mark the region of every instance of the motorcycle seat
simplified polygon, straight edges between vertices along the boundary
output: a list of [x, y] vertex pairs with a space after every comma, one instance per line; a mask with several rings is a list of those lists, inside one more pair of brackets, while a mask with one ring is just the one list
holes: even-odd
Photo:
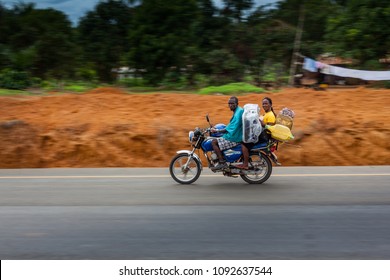
[[269, 142], [265, 141], [263, 142], [259, 142], [254, 145], [251, 150], [262, 149], [267, 147], [268, 143]]

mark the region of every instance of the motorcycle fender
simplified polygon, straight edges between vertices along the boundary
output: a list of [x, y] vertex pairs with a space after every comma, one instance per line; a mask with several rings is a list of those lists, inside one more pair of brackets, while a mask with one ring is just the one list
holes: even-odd
[[260, 154], [265, 157], [268, 157], [271, 161], [272, 162], [277, 165], [281, 165], [273, 155], [274, 154], [267, 154], [266, 152], [262, 151], [260, 151]]
[[[203, 169], [202, 161], [200, 159], [198, 155], [194, 153], [193, 156], [197, 159], [200, 164], [201, 170]], [[180, 150], [176, 152], [177, 154], [184, 153], [189, 155], [190, 153], [191, 155], [191, 151], [187, 150]]]

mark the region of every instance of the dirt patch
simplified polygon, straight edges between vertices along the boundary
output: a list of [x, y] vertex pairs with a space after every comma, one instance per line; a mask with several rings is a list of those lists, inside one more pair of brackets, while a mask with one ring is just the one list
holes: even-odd
[[[228, 96], [203, 96], [192, 94], [165, 93], [161, 94], [129, 94], [117, 88], [99, 88], [83, 94], [53, 94], [49, 96], [19, 97], [0, 97], [0, 168], [69, 167], [167, 167], [177, 150], [190, 148], [187, 137], [188, 131], [196, 127], [207, 127], [205, 116], [208, 112], [213, 123], [227, 123], [231, 116], [227, 103]], [[315, 91], [311, 89], [284, 89], [276, 93], [239, 95], [239, 102], [242, 106], [246, 103], [260, 103], [263, 97], [268, 96], [273, 99], [275, 112], [285, 107], [292, 108], [296, 114], [293, 130], [296, 139], [288, 144], [281, 144], [277, 153], [283, 166], [320, 165], [390, 165], [390, 124], [388, 120], [390, 109], [390, 90], [375, 90], [361, 87], [353, 89], [328, 89], [324, 91]]]

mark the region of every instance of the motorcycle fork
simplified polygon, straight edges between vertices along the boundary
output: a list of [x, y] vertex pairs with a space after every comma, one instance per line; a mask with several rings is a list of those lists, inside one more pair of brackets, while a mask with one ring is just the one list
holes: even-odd
[[183, 172], [185, 172], [189, 171], [189, 170], [188, 166], [191, 161], [194, 157], [193, 155], [194, 155], [196, 148], [197, 147], [194, 147], [188, 157], [187, 161], [182, 168]]

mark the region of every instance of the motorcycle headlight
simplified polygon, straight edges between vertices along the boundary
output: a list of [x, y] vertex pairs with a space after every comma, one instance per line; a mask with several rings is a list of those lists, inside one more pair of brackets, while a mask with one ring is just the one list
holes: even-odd
[[189, 133], [189, 142], [192, 143], [194, 138], [194, 133], [195, 132], [191, 131]]

